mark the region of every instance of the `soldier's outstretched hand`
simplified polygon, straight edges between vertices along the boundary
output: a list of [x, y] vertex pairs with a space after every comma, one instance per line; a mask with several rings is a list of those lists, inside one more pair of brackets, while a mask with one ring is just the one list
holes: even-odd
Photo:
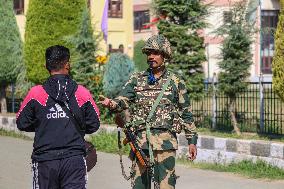
[[192, 144], [190, 144], [189, 147], [189, 160], [194, 161], [192, 160], [196, 159], [197, 154], [197, 150], [196, 145]]
[[114, 108], [114, 106], [111, 99], [108, 98], [102, 95], [99, 95], [99, 103], [103, 105], [102, 106], [110, 109]]
[[102, 95], [99, 95], [99, 103], [103, 105], [103, 107], [109, 108], [110, 106], [111, 100], [108, 98]]

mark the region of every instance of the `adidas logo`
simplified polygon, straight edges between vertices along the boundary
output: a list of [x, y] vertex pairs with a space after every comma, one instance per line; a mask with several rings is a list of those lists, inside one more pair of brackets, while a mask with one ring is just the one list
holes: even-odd
[[61, 106], [59, 104], [55, 104], [55, 108], [53, 107], [49, 109], [50, 113], [47, 114], [47, 119], [52, 119], [65, 118], [69, 118], [63, 110]]
[[56, 111], [54, 107], [53, 107], [48, 110], [51, 112], [52, 112]]

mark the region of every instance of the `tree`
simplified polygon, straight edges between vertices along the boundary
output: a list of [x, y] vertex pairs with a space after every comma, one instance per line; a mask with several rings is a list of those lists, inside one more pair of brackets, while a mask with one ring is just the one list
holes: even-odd
[[120, 53], [114, 53], [112, 54], [111, 54], [108, 62], [106, 65], [105, 72], [103, 80], [103, 88], [104, 92], [109, 98], [113, 98], [117, 96], [121, 90], [122, 88], [129, 78], [131, 73], [134, 71], [134, 64], [127, 55]]
[[32, 87], [33, 85], [34, 87], [34, 83], [30, 82], [27, 77], [27, 74], [26, 67], [23, 61], [21, 63], [17, 65], [16, 70], [17, 73], [19, 73], [17, 77], [16, 84], [16, 94], [17, 98], [24, 98], [25, 96]]
[[53, 45], [63, 45], [67, 47], [72, 50], [74, 47], [63, 38], [66, 36], [74, 35], [78, 29], [82, 19], [82, 13], [86, 6], [86, 0], [47, 0], [30, 0], [28, 9], [27, 16], [24, 51], [25, 63], [27, 70], [27, 76], [29, 80], [35, 83], [41, 83], [48, 77], [48, 73], [44, 67], [45, 61], [45, 56], [44, 56], [46, 48]]
[[202, 63], [206, 61], [204, 42], [204, 38], [199, 35], [199, 31], [206, 26], [204, 19], [207, 14], [207, 7], [199, 1], [187, 0], [176, 0], [172, 1], [164, 0], [154, 0], [154, 6], [157, 15], [161, 18], [158, 25], [159, 33], [167, 37], [170, 42], [172, 46], [173, 54], [173, 58], [169, 64], [169, 68], [177, 74], [182, 75], [188, 89], [191, 98], [198, 98], [202, 95], [204, 86], [203, 84], [204, 78]]
[[146, 55], [142, 53], [142, 49], [145, 44], [145, 41], [141, 40], [136, 42], [135, 41], [134, 50], [134, 55], [133, 60], [135, 64], [135, 68], [139, 71], [141, 71], [145, 70], [149, 67], [147, 63], [147, 59]]
[[284, 0], [281, 0], [280, 3], [281, 8], [280, 9], [279, 19], [275, 36], [275, 53], [273, 59], [272, 67], [273, 73], [273, 88], [274, 90], [283, 101], [284, 101], [284, 81], [283, 83], [284, 77], [284, 30]]
[[93, 30], [91, 26], [90, 14], [88, 10], [89, 9], [85, 9], [82, 15], [82, 22], [77, 33], [72, 37], [67, 40], [73, 44], [75, 48], [76, 56], [74, 59], [72, 69], [72, 74], [74, 78], [79, 84], [83, 85], [89, 89], [94, 95], [95, 99], [102, 90], [102, 71], [99, 64], [96, 59], [96, 53], [98, 49], [99, 42], [101, 38], [98, 35], [94, 36], [93, 34]]
[[[66, 40], [74, 46], [74, 50], [73, 54], [75, 55], [72, 66], [72, 74], [77, 83], [82, 85], [88, 88], [93, 96], [94, 100], [98, 101], [99, 94], [103, 92], [102, 80], [103, 76], [103, 65], [106, 60], [106, 56], [97, 56], [99, 42], [102, 38], [101, 34], [93, 35], [93, 30], [91, 25], [90, 14], [88, 9], [84, 9], [82, 16], [82, 21], [80, 27], [78, 27], [78, 31], [75, 35], [66, 37]], [[106, 122], [110, 121], [109, 120], [108, 111], [107, 109], [101, 107], [98, 103], [100, 110], [101, 119]]]
[[7, 113], [6, 94], [6, 89], [9, 84], [15, 83], [17, 76], [16, 68], [18, 63], [19, 65], [22, 61], [22, 43], [19, 31], [13, 9], [13, 0], [0, 0], [1, 4], [0, 9], [0, 19], [1, 17], [0, 26], [0, 93], [1, 113]]
[[221, 36], [226, 36], [224, 39], [221, 50], [222, 61], [219, 62], [218, 65], [221, 70], [218, 75], [218, 84], [219, 90], [229, 97], [229, 110], [233, 127], [235, 132], [240, 136], [240, 130], [238, 127], [235, 110], [236, 98], [238, 94], [239, 94], [247, 88], [248, 84], [246, 81], [250, 74], [249, 70], [252, 63], [251, 45], [253, 36], [251, 35], [254, 33], [253, 26], [245, 20], [246, 14], [246, 1], [242, 1], [233, 5], [231, 9], [231, 18], [229, 22], [223, 24], [218, 30], [218, 34]]

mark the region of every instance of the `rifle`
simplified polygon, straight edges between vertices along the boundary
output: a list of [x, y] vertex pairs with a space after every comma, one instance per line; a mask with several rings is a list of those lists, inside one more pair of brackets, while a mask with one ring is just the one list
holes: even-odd
[[149, 159], [138, 145], [136, 140], [136, 136], [133, 133], [129, 127], [127, 129], [127, 126], [124, 130], [125, 136], [127, 137], [123, 140], [123, 144], [126, 145], [127, 143], [129, 144], [131, 149], [130, 156], [135, 156], [140, 164], [140, 165], [145, 166], [147, 167], [145, 168], [150, 168], [151, 166], [149, 160]]
[[[139, 146], [136, 140], [136, 137], [131, 129], [129, 125], [125, 124], [125, 122], [121, 116], [122, 115], [117, 114], [115, 118], [115, 121], [118, 126], [118, 127], [123, 128], [124, 133], [126, 138], [123, 140], [123, 144], [125, 145], [129, 144], [129, 145], [131, 149], [130, 153], [130, 157], [135, 157], [136, 157], [138, 161], [141, 165], [147, 167], [145, 168], [150, 168], [150, 163], [146, 155], [143, 151]], [[118, 146], [120, 150], [122, 147], [120, 138], [121, 138], [120, 130], [118, 130]], [[131, 158], [133, 159], [135, 158]]]

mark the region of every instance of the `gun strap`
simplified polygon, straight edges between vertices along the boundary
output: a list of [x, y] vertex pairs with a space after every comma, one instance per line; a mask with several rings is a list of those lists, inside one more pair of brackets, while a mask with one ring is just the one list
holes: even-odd
[[150, 138], [151, 134], [150, 130], [150, 126], [149, 124], [152, 117], [153, 116], [156, 109], [162, 98], [165, 91], [169, 85], [172, 77], [172, 74], [170, 74], [166, 82], [154, 103], [148, 116], [147, 115], [146, 124], [146, 137], [148, 142], [149, 154], [150, 158], [150, 162], [153, 166], [154, 162], [154, 159], [152, 147], [150, 143]]

